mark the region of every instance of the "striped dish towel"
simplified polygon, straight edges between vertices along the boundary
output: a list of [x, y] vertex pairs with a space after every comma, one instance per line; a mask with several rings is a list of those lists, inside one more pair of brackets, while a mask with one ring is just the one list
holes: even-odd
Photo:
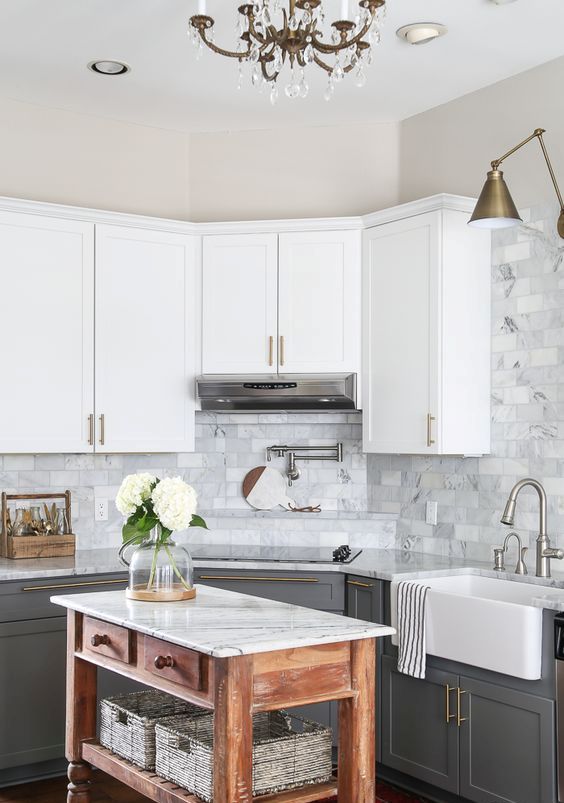
[[398, 671], [416, 678], [424, 678], [426, 669], [425, 607], [427, 594], [429, 587], [417, 582], [400, 582], [397, 589], [397, 613], [399, 646]]

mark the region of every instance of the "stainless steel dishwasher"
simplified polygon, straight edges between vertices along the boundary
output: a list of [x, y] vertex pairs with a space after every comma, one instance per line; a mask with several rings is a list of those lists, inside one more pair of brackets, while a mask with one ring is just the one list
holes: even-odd
[[559, 803], [564, 803], [564, 614], [555, 616], [555, 651], [556, 673], [556, 700], [557, 722], [557, 748], [556, 752], [557, 768], [558, 798]]

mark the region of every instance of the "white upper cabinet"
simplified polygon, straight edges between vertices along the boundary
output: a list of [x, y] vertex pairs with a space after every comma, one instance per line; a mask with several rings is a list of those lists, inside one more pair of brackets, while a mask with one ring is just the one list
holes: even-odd
[[360, 372], [360, 300], [361, 278], [360, 235], [358, 231], [322, 231], [298, 233], [206, 236], [203, 247], [203, 344], [202, 371], [209, 374], [242, 374]]
[[277, 352], [277, 234], [259, 234], [204, 236], [203, 253], [202, 369], [207, 374], [220, 374], [237, 373], [262, 374], [276, 372]]
[[2, 392], [0, 396], [0, 453], [35, 452], [91, 452], [89, 417], [93, 412], [93, 328], [94, 256], [92, 224], [45, 217], [40, 215], [0, 212], [0, 283], [2, 302], [0, 318], [0, 341], [2, 345]]
[[484, 454], [490, 451], [490, 365], [491, 361], [490, 296], [491, 253], [489, 233], [467, 227], [468, 212], [448, 208], [436, 208], [432, 211], [403, 217], [368, 229], [364, 234], [363, 277], [363, 418], [364, 448], [366, 452], [417, 454]]
[[296, 373], [359, 372], [361, 327], [360, 318], [361, 259], [360, 254], [361, 240], [358, 230], [279, 234], [279, 368], [281, 372]]
[[199, 238], [187, 235], [133, 228], [101, 225], [96, 227], [96, 315], [95, 336], [96, 358], [96, 452], [179, 452], [194, 450], [195, 402], [195, 369], [198, 288], [197, 265]]

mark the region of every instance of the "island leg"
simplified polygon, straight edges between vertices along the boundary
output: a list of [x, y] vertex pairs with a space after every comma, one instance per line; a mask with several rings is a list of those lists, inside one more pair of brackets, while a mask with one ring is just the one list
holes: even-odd
[[82, 761], [82, 751], [81, 744], [83, 740], [95, 738], [96, 732], [96, 692], [97, 670], [96, 666], [86, 662], [75, 656], [75, 650], [79, 648], [81, 643], [83, 616], [72, 610], [68, 610], [67, 629], [67, 674], [66, 697], [66, 757], [69, 762], [68, 773], [69, 782], [68, 786], [67, 803], [90, 803], [91, 798], [90, 791], [91, 770], [90, 765]]
[[375, 803], [375, 726], [376, 639], [364, 639], [351, 642], [351, 683], [356, 696], [339, 701], [339, 712], [338, 803]]
[[253, 663], [252, 656], [238, 656], [233, 658], [215, 659], [214, 666], [215, 701], [214, 706], [214, 803], [252, 803], [252, 717]]

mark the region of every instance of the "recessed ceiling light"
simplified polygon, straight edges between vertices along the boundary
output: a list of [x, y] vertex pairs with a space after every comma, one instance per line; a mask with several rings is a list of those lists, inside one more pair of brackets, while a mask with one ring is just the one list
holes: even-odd
[[432, 41], [437, 38], [446, 34], [448, 29], [442, 24], [427, 22], [422, 22], [403, 26], [396, 31], [397, 36], [408, 43], [414, 45], [418, 45], [425, 44]]
[[89, 70], [99, 74], [112, 76], [121, 75], [129, 72], [132, 68], [127, 64], [121, 61], [106, 59], [99, 60], [94, 60], [87, 65]]

